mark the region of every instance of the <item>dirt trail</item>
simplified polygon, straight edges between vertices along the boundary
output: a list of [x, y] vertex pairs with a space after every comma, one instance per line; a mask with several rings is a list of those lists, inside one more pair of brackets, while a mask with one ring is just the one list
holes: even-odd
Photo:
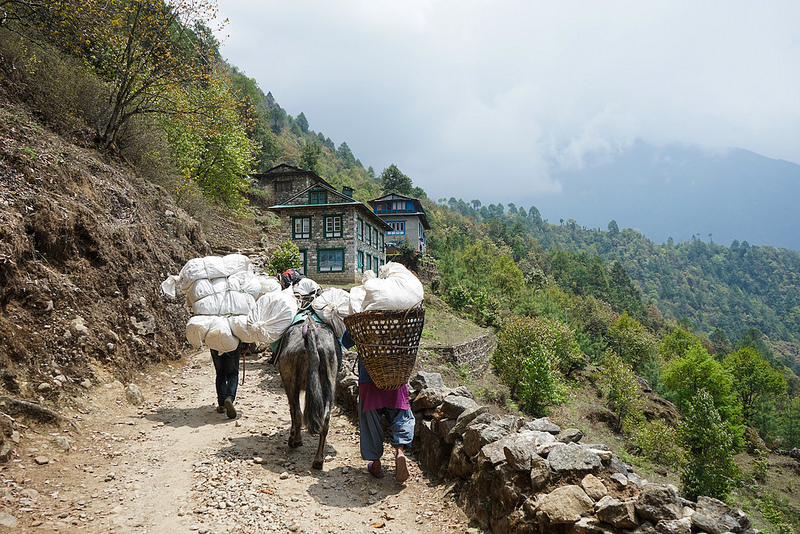
[[[404, 485], [394, 482], [390, 446], [386, 447], [387, 476], [379, 480], [369, 475], [359, 453], [357, 428], [348, 416], [334, 409], [326, 452], [326, 462], [322, 472], [310, 469], [317, 439], [306, 435], [302, 448], [288, 449], [289, 412], [276, 367], [268, 363], [269, 352], [246, 362], [244, 385], [240, 385], [237, 401], [239, 415], [234, 421], [215, 411], [214, 374], [209, 352], [199, 352], [179, 362], [150, 369], [136, 380], [146, 401], [137, 407], [126, 400], [125, 387], [115, 380], [95, 387], [87, 395], [79, 412], [74, 415], [81, 430], [24, 428], [17, 448], [18, 456], [0, 468], [0, 532], [163, 533], [353, 532], [410, 533], [468, 532], [465, 516], [450, 500], [444, 487], [431, 483], [410, 456], [411, 477]], [[63, 451], [64, 441], [65, 437], [71, 448]]]

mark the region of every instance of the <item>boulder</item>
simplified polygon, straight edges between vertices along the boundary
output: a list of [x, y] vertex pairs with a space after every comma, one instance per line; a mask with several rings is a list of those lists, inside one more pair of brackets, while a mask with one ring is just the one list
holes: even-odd
[[633, 501], [626, 501], [624, 502], [609, 496], [605, 496], [596, 503], [594, 510], [598, 519], [615, 527], [627, 529], [635, 528], [638, 524], [636, 518], [635, 506]]
[[681, 518], [682, 507], [677, 488], [671, 485], [651, 484], [644, 487], [639, 495], [635, 505], [637, 514], [644, 519], [650, 520], [656, 525], [663, 520], [676, 520]]
[[551, 467], [556, 473], [575, 472], [583, 474], [596, 471], [601, 465], [601, 461], [598, 455], [576, 443], [570, 443], [566, 444], [561, 444], [553, 448], [548, 455], [547, 459]]
[[594, 502], [578, 485], [568, 485], [557, 488], [541, 498], [536, 509], [537, 517], [544, 532], [548, 531], [548, 525], [577, 523], [584, 514], [593, 510]]

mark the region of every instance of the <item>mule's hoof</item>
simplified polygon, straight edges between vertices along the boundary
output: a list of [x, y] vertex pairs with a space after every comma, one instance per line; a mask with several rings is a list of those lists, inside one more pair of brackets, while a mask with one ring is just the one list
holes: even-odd
[[318, 470], [322, 470], [323, 468], [323, 461], [314, 461], [312, 465], [313, 468]]
[[294, 441], [290, 439], [288, 443], [289, 447], [292, 448], [296, 448], [302, 445], [302, 440], [298, 441]]

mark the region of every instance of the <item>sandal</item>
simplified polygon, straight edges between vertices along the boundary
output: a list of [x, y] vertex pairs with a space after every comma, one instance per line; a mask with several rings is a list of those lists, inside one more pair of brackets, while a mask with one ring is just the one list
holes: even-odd
[[385, 475], [384, 469], [380, 468], [380, 471], [376, 473], [373, 469], [373, 462], [369, 462], [367, 465], [368, 470], [373, 477], [378, 478], [383, 478]]
[[398, 454], [396, 458], [396, 462], [395, 477], [396, 481], [400, 483], [405, 482], [409, 477], [409, 473], [407, 465], [406, 458], [403, 454]]

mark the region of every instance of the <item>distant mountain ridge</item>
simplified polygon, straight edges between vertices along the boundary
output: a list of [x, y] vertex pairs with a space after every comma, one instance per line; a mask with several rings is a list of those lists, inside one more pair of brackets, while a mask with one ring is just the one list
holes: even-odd
[[552, 176], [563, 184], [562, 194], [537, 195], [521, 199], [522, 206], [532, 202], [551, 223], [572, 218], [585, 227], [606, 229], [609, 222], [614, 219], [621, 228], [634, 228], [655, 242], [664, 243], [671, 237], [677, 242], [698, 238], [728, 245], [735, 241], [800, 250], [800, 210], [795, 206], [800, 195], [800, 165], [770, 158], [742, 149], [712, 151], [680, 145], [658, 147], [639, 141], [615, 156], [590, 159], [582, 169], [560, 172]]

